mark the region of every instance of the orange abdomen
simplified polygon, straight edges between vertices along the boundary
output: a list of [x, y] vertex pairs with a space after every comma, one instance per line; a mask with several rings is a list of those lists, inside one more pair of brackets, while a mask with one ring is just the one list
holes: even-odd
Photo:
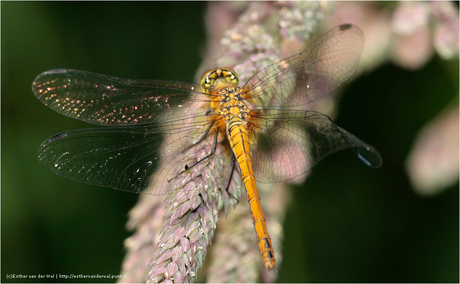
[[230, 145], [239, 167], [244, 185], [246, 190], [254, 226], [261, 255], [262, 255], [265, 266], [270, 270], [275, 268], [276, 263], [270, 237], [267, 230], [266, 223], [262, 210], [259, 196], [257, 191], [256, 184], [251, 162], [249, 136], [247, 128], [244, 122], [239, 117], [235, 117], [227, 124], [227, 134]]

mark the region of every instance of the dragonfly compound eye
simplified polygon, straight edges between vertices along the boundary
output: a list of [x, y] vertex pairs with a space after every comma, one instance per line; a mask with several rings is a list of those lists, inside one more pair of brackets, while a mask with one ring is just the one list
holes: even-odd
[[203, 92], [209, 93], [208, 89], [224, 84], [238, 85], [238, 77], [236, 73], [233, 69], [225, 67], [227, 68], [217, 68], [206, 71], [202, 76], [200, 82], [201, 87]]

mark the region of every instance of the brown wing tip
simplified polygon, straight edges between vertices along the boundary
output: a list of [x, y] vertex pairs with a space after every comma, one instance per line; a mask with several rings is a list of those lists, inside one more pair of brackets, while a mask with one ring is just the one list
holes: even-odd
[[352, 25], [350, 24], [342, 24], [344, 25], [340, 25], [339, 28], [341, 30], [346, 30], [352, 27]]

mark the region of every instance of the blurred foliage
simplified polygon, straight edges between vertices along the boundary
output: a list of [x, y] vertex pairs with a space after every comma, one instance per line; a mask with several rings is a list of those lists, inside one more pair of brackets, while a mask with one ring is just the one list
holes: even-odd
[[[123, 241], [130, 233], [125, 230], [126, 214], [136, 201], [137, 195], [72, 182], [55, 175], [40, 164], [36, 157], [37, 147], [49, 136], [67, 130], [91, 126], [55, 113], [39, 102], [33, 95], [30, 87], [34, 77], [46, 70], [61, 67], [79, 69], [127, 78], [192, 81], [205, 45], [203, 16], [207, 4], [197, 2], [1, 2], [2, 68], [2, 236], [2, 282], [67, 282], [62, 279], [6, 279], [7, 274], [37, 275], [42, 274], [118, 274], [124, 254]], [[351, 82], [341, 100], [337, 123], [380, 151], [385, 165], [377, 170], [367, 168], [349, 151], [343, 151], [327, 158], [314, 168], [310, 177], [303, 185], [295, 186], [293, 202], [286, 219], [283, 260], [279, 272], [280, 282], [459, 282], [459, 254], [458, 184], [431, 199], [417, 196], [410, 187], [404, 168], [404, 162], [418, 130], [450, 103], [458, 104], [458, 61], [450, 65], [435, 58], [420, 71], [406, 71], [388, 64]], [[112, 280], [74, 279], [68, 282], [114, 282]]]

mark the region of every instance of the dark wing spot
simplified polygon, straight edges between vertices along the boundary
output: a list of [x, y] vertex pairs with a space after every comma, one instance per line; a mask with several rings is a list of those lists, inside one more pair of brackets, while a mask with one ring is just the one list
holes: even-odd
[[350, 24], [345, 24], [343, 26], [342, 24], [339, 28], [341, 29], [339, 30], [345, 30], [351, 28], [352, 25]]
[[48, 143], [52, 143], [56, 141], [60, 140], [68, 136], [66, 132], [62, 132], [62, 133], [57, 134], [53, 136], [47, 140]]

